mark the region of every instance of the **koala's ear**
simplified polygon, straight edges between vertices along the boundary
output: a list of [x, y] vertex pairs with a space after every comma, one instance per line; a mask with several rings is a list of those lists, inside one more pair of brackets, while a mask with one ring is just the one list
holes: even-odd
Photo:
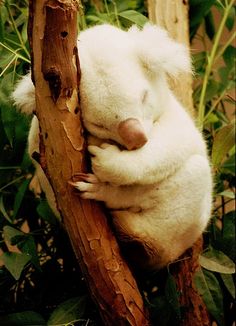
[[191, 72], [191, 62], [189, 52], [186, 46], [177, 42], [170, 38], [165, 30], [157, 26], [149, 24], [146, 24], [142, 30], [140, 30], [134, 26], [130, 28], [128, 32], [134, 43], [135, 49], [137, 52], [137, 54], [145, 68], [151, 73], [159, 73], [157, 72], [163, 70], [167, 73], [172, 76], [176, 76], [179, 72]]

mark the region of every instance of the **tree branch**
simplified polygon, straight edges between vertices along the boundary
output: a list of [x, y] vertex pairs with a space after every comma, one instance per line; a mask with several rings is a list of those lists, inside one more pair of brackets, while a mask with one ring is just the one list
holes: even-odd
[[[199, 239], [183, 256], [181, 260], [173, 265], [172, 271], [176, 281], [178, 290], [180, 294], [180, 306], [186, 309], [183, 310], [183, 318], [181, 322], [182, 326], [199, 326], [197, 325], [208, 326], [211, 324], [206, 307], [196, 290], [194, 284], [194, 275], [199, 267], [198, 259], [202, 249], [202, 239]], [[159, 0], [148, 0], [149, 18], [155, 23], [166, 29], [174, 39], [189, 46], [189, 32], [188, 9], [188, 1], [175, 1], [169, 0], [165, 1]], [[170, 83], [176, 96], [183, 104], [192, 115], [194, 116], [192, 96], [192, 76], [186, 74], [175, 80], [170, 80]]]
[[74, 0], [30, 0], [29, 37], [31, 48], [33, 79], [36, 90], [36, 114], [40, 123], [41, 155], [44, 159], [41, 163], [53, 187], [57, 202], [82, 271], [88, 283], [92, 297], [98, 306], [104, 323], [108, 325], [149, 325], [145, 314], [143, 302], [135, 281], [128, 267], [122, 258], [115, 238], [110, 229], [105, 216], [100, 206], [95, 201], [81, 200], [76, 196], [68, 182], [77, 173], [86, 171], [84, 155], [85, 151], [85, 142], [83, 138], [83, 131], [80, 120], [80, 113], [77, 93], [80, 73], [77, 51], [77, 13], [78, 1]]

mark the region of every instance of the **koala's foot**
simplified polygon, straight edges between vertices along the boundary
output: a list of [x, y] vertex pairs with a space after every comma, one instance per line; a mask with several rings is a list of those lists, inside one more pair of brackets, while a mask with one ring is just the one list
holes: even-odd
[[32, 178], [29, 185], [30, 192], [31, 190], [34, 194], [36, 198], [40, 198], [41, 192], [42, 194], [42, 190], [38, 177], [36, 173]]
[[105, 187], [104, 183], [100, 182], [97, 177], [93, 174], [87, 173], [89, 174], [83, 173], [79, 173], [74, 176], [74, 180], [75, 179], [79, 181], [69, 181], [70, 184], [76, 188], [79, 192], [80, 197], [84, 199], [91, 199], [103, 201], [102, 197], [101, 196], [103, 191], [104, 185]]

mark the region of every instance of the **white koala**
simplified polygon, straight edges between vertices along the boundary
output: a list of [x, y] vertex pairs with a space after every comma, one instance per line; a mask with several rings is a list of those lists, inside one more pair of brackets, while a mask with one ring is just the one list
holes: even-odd
[[[210, 216], [211, 208], [212, 178], [204, 140], [194, 123], [168, 87], [167, 74], [173, 77], [180, 72], [191, 72], [191, 65], [187, 49], [167, 36], [167, 32], [157, 26], [147, 25], [141, 30], [134, 26], [126, 32], [106, 24], [90, 28], [80, 33], [78, 43], [81, 71], [80, 97], [83, 122], [90, 135], [88, 139], [93, 174], [81, 174], [79, 181], [73, 184], [80, 192], [82, 198], [103, 201], [111, 212], [118, 236], [125, 243], [137, 245], [146, 254], [143, 262], [138, 248], [132, 257], [145, 267], [159, 268], [176, 259], [197, 240], [207, 225]], [[31, 112], [34, 108], [34, 88], [29, 75], [21, 80], [13, 94], [17, 106], [24, 112]], [[38, 121], [34, 116], [29, 136], [29, 154], [39, 151], [38, 138]], [[36, 162], [36, 172], [52, 206], [56, 212], [53, 192], [39, 165]]]

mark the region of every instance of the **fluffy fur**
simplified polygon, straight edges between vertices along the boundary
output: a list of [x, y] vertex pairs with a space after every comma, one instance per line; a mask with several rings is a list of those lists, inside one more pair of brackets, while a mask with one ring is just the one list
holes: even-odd
[[[90, 135], [88, 140], [91, 157], [93, 174], [81, 175], [81, 180], [74, 184], [80, 192], [82, 198], [103, 201], [111, 211], [118, 235], [122, 241], [141, 244], [146, 254], [145, 266], [159, 268], [176, 259], [196, 241], [206, 226], [210, 216], [212, 183], [210, 169], [204, 140], [191, 119], [169, 89], [166, 79], [166, 74], [175, 76], [180, 72], [191, 72], [191, 65], [187, 49], [182, 45], [169, 38], [166, 32], [158, 27], [147, 25], [140, 31], [134, 26], [127, 32], [109, 25], [101, 25], [89, 29], [80, 34], [78, 44], [82, 75], [80, 89], [81, 106], [83, 122]], [[29, 76], [25, 76], [19, 83], [13, 95], [17, 106], [24, 112], [31, 112], [34, 107], [34, 89]], [[148, 139], [134, 150], [127, 150], [126, 142], [119, 132], [120, 123], [130, 119], [137, 121], [142, 134]], [[38, 151], [38, 123], [34, 116], [29, 136], [29, 152]], [[37, 163], [36, 172], [52, 206], [56, 210], [52, 191]], [[130, 126], [131, 137], [137, 136]]]

